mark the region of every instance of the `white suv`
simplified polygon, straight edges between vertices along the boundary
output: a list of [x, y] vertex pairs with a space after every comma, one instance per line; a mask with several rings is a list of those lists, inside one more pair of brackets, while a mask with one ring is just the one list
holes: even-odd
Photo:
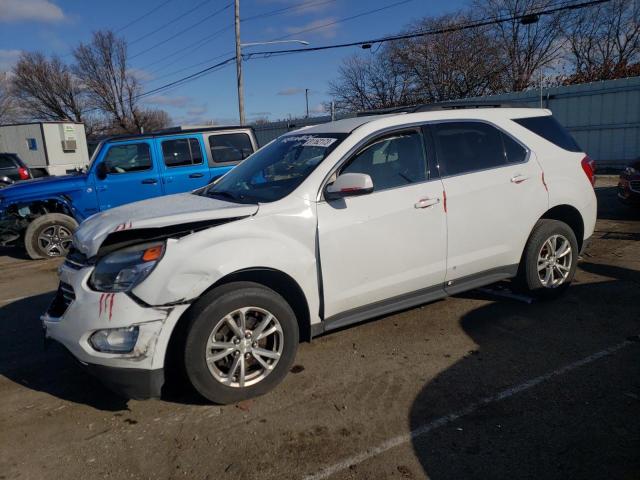
[[272, 141], [213, 184], [195, 192], [139, 202], [98, 214], [83, 222], [74, 238], [74, 248], [61, 268], [59, 292], [43, 319], [46, 337], [60, 342], [86, 367], [114, 389], [136, 399], [159, 395], [168, 365], [178, 359], [194, 387], [211, 402], [230, 403], [268, 392], [284, 378], [293, 363], [298, 343], [328, 331], [514, 276], [519, 286], [534, 295], [553, 296], [564, 290], [573, 278], [579, 253], [595, 228], [596, 202], [593, 187], [593, 164], [547, 110], [523, 108], [420, 108], [410, 113], [353, 118], [301, 129]]

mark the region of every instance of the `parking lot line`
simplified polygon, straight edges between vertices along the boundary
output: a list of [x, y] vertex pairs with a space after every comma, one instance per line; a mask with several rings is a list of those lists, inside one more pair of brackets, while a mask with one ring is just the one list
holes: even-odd
[[532, 388], [540, 384], [567, 373], [578, 368], [594, 362], [601, 358], [612, 354], [632, 344], [631, 340], [626, 340], [618, 344], [597, 352], [545, 374], [531, 379], [493, 395], [483, 398], [458, 411], [440, 417], [413, 430], [406, 434], [390, 438], [377, 446], [352, 456], [332, 465], [328, 466], [313, 474], [306, 476], [303, 480], [322, 480], [399, 446], [410, 442], [414, 439], [470, 414], [482, 407], [505, 399]]

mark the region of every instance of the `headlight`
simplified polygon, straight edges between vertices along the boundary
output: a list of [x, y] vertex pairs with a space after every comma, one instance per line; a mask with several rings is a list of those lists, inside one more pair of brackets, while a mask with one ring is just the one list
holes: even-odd
[[637, 171], [634, 167], [629, 166], [625, 168], [624, 173], [628, 175], [634, 175], [638, 173], [638, 169]]
[[97, 351], [107, 353], [128, 353], [132, 351], [135, 346], [139, 333], [139, 326], [134, 327], [99, 330], [93, 333], [89, 339], [91, 346]]
[[165, 244], [156, 242], [137, 245], [113, 252], [102, 258], [97, 264], [91, 277], [90, 283], [95, 290], [105, 292], [122, 292], [129, 291], [144, 280], [151, 272], [164, 255]]

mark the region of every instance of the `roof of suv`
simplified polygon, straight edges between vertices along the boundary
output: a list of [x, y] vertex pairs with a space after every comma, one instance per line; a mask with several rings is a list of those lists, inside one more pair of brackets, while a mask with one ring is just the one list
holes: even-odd
[[288, 134], [307, 134], [350, 133], [359, 127], [363, 125], [378, 121], [382, 124], [390, 123], [389, 120], [397, 119], [397, 124], [408, 123], [416, 121], [422, 121], [452, 119], [474, 119], [491, 120], [491, 118], [506, 118], [510, 119], [526, 117], [552, 115], [548, 109], [518, 107], [514, 108], [470, 108], [438, 109], [423, 111], [417, 111], [413, 113], [406, 112], [349, 118], [302, 128]]

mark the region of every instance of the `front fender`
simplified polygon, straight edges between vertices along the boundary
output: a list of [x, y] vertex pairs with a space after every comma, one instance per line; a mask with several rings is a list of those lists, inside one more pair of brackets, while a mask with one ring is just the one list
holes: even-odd
[[260, 268], [266, 268], [286, 273], [299, 285], [305, 295], [313, 323], [319, 320], [319, 299], [317, 277], [315, 232], [315, 215], [278, 215], [274, 216], [253, 217], [218, 226], [178, 239], [168, 239], [165, 255], [151, 275], [132, 292], [147, 304], [156, 306], [196, 299], [211, 286], [226, 276], [241, 270]]

